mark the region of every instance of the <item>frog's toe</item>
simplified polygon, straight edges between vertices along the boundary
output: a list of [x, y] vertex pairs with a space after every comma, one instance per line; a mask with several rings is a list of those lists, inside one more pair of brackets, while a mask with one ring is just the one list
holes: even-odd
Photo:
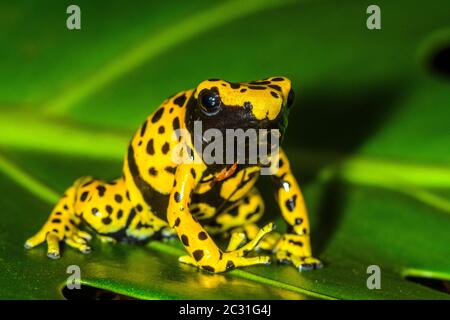
[[299, 264], [298, 269], [300, 271], [306, 271], [310, 270], [319, 269], [323, 267], [323, 263], [319, 260], [315, 258], [311, 257], [305, 257], [307, 258], [302, 258], [302, 262]]
[[79, 251], [84, 254], [87, 254], [91, 252], [92, 251], [90, 246], [87, 245], [86, 241], [81, 238], [75, 236], [71, 238], [65, 240], [66, 243], [73, 248], [77, 249]]
[[228, 252], [234, 251], [240, 247], [246, 242], [247, 238], [244, 232], [233, 232], [231, 235], [228, 245], [225, 251]]
[[60, 254], [57, 252], [48, 252], [47, 255], [48, 258], [54, 259], [58, 259], [60, 258]]
[[245, 235], [241, 235], [240, 233], [235, 234], [235, 239], [231, 238], [229, 248], [233, 241], [233, 247], [236, 247], [236, 249], [231, 251], [226, 251], [236, 256], [246, 256], [250, 252], [255, 250], [262, 239], [265, 235], [269, 233], [275, 229], [275, 225], [273, 223], [269, 223], [262, 228], [261, 228], [253, 239], [242, 246], [236, 246], [239, 241], [245, 241]]
[[46, 235], [44, 232], [40, 231], [38, 233], [26, 240], [24, 246], [26, 249], [30, 249], [39, 245], [45, 241], [46, 239]]
[[185, 256], [180, 256], [178, 260], [179, 260], [179, 262], [190, 265], [197, 266], [197, 264], [195, 260], [190, 256], [188, 255], [183, 255]]
[[177, 237], [177, 234], [175, 230], [169, 227], [166, 227], [161, 230], [161, 235], [164, 240], [167, 239], [172, 239]]
[[288, 264], [292, 264], [297, 269], [301, 272], [310, 270], [319, 269], [323, 267], [323, 263], [319, 260], [313, 257], [302, 257], [296, 256], [286, 251], [276, 251], [276, 260], [280, 263]]
[[47, 250], [47, 256], [52, 259], [56, 259], [60, 258], [60, 249], [59, 242], [60, 240], [57, 234], [53, 232], [49, 232], [46, 237], [47, 245], [48, 249]]
[[77, 236], [80, 238], [85, 239], [83, 240], [88, 241], [92, 240], [92, 236], [88, 233], [84, 231], [80, 230], [77, 231]]

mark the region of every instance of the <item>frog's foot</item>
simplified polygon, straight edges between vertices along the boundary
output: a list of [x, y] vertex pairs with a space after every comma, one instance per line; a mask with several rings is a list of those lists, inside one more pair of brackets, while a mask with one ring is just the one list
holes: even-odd
[[287, 251], [277, 251], [275, 255], [276, 255], [276, 260], [281, 263], [293, 264], [295, 268], [301, 271], [306, 271], [310, 270], [319, 269], [323, 267], [323, 263], [319, 260], [313, 257], [306, 257], [296, 256], [291, 253]]
[[102, 243], [106, 243], [113, 244], [117, 243], [117, 240], [111, 237], [102, 235], [97, 235], [97, 239], [98, 237]]
[[[246, 241], [246, 239], [253, 239], [257, 237], [260, 229], [255, 223], [251, 223], [238, 228], [234, 229], [231, 235], [230, 243], [229, 246], [233, 242], [233, 236], [238, 237], [245, 237], [242, 241]], [[267, 251], [272, 251], [281, 238], [281, 234], [276, 232], [271, 232], [264, 235], [262, 239], [258, 243], [255, 249], [257, 252], [262, 250]], [[234, 240], [238, 243], [239, 239]], [[226, 251], [231, 251], [230, 249]]]
[[200, 259], [194, 255], [194, 257], [188, 256], [183, 256], [179, 258], [180, 262], [196, 266], [206, 271], [216, 273], [234, 269], [234, 268], [259, 264], [270, 264], [271, 258], [267, 256], [246, 257], [246, 255], [255, 250], [260, 240], [268, 233], [272, 231], [275, 227], [273, 223], [269, 223], [260, 230], [255, 238], [245, 244], [244, 243], [246, 239], [245, 234], [240, 232], [233, 233], [228, 246], [225, 252], [220, 252], [219, 258], [214, 261], [210, 258], [205, 257]]
[[49, 258], [56, 259], [60, 258], [60, 242], [64, 242], [68, 245], [76, 249], [85, 254], [89, 253], [91, 250], [90, 246], [86, 243], [92, 239], [91, 235], [83, 231], [76, 229], [77, 230], [72, 229], [68, 231], [65, 227], [59, 228], [54, 228], [50, 230], [44, 226], [37, 234], [30, 238], [26, 241], [24, 246], [26, 249], [30, 249], [39, 245], [45, 241], [47, 242], [48, 249], [47, 250], [47, 255]]
[[304, 271], [316, 269], [319, 269], [323, 267], [323, 263], [319, 260], [311, 256], [311, 251], [310, 244], [309, 235], [304, 235], [286, 234], [281, 237], [274, 250], [276, 260], [281, 263], [289, 263], [294, 265], [294, 267], [300, 271]]
[[167, 240], [176, 238], [177, 236], [177, 235], [176, 231], [172, 228], [168, 227], [165, 227], [161, 229], [161, 236], [163, 240]]

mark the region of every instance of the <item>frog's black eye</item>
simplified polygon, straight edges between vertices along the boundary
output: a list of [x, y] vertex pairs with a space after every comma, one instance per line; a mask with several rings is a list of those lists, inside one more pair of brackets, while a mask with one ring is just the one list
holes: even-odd
[[294, 91], [291, 89], [288, 95], [287, 100], [287, 107], [291, 107], [294, 101], [295, 97]]
[[205, 112], [210, 114], [215, 113], [219, 110], [221, 103], [220, 97], [218, 93], [214, 91], [205, 89], [200, 92], [199, 97], [199, 101], [202, 108]]

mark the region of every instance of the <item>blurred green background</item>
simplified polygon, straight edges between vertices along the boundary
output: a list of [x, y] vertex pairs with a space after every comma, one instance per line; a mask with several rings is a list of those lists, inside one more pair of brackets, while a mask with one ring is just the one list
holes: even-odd
[[[450, 1], [291, 1], [281, 0], [211, 1], [4, 1], [0, 3], [0, 192], [0, 299], [62, 299], [68, 265], [80, 265], [83, 284], [135, 298], [165, 299], [449, 299], [450, 261], [450, 79], [448, 51], [450, 46]], [[202, 80], [214, 77], [239, 82], [259, 79], [281, 74], [292, 79], [297, 98], [291, 117], [285, 147], [304, 192], [312, 223], [313, 251], [326, 264], [322, 270], [300, 273], [290, 266], [256, 266], [218, 275], [211, 275], [178, 263], [177, 258], [183, 251], [178, 242], [152, 243], [148, 247], [127, 244], [109, 245], [93, 241], [94, 253], [84, 256], [71, 249], [64, 250], [61, 260], [51, 261], [46, 257], [45, 245], [30, 251], [23, 250], [23, 242], [42, 225], [59, 195], [79, 176], [90, 175], [109, 180], [119, 175], [127, 141], [146, 116], [169, 95], [194, 86]], [[283, 225], [268, 181], [260, 181], [267, 207], [267, 218]], [[72, 3], [81, 7], [81, 30], [68, 31], [66, 9]], [[372, 3], [381, 7], [381, 30], [368, 30], [366, 9]], [[381, 290], [369, 290], [366, 286], [368, 265], [379, 265], [381, 269]], [[87, 290], [66, 292], [66, 298], [83, 297]]]

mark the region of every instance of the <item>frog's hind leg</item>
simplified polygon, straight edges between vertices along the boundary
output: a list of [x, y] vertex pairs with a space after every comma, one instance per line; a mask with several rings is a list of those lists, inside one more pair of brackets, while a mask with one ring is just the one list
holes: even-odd
[[264, 201], [258, 190], [254, 187], [242, 198], [217, 216], [213, 223], [206, 227], [209, 232], [214, 233], [222, 233], [229, 234], [230, 238], [227, 251], [233, 251], [237, 249], [248, 240], [257, 241], [256, 249], [268, 250], [272, 250], [280, 238], [280, 234], [273, 232], [267, 233], [262, 239], [259, 237], [261, 229], [257, 226], [256, 222], [261, 218], [264, 212]]
[[259, 192], [256, 188], [252, 188], [245, 196], [228, 207], [216, 216], [213, 221], [205, 225], [207, 231], [213, 234], [226, 234], [235, 229], [244, 225], [257, 222], [260, 219], [264, 212], [264, 202]]
[[83, 194], [78, 195], [80, 186], [86, 185], [92, 182], [94, 178], [88, 177], [84, 177], [79, 179], [69, 188], [66, 191], [56, 204], [43, 227], [33, 236], [27, 239], [24, 246], [28, 249], [37, 246], [46, 240], [48, 247], [47, 253], [48, 257], [55, 259], [60, 257], [60, 251], [59, 242], [64, 240], [68, 245], [75, 248], [83, 253], [89, 253], [91, 250], [87, 243], [92, 237], [85, 232], [78, 229], [81, 219], [76, 213], [75, 208], [77, 201], [85, 201]]
[[162, 237], [172, 237], [177, 236], [175, 232], [169, 228], [165, 222], [155, 217], [152, 217], [152, 213], [146, 214], [141, 214], [142, 209], [140, 208], [135, 210], [139, 212], [131, 222], [126, 231], [127, 239], [132, 242], [144, 243], [150, 241], [154, 237], [158, 235]]

